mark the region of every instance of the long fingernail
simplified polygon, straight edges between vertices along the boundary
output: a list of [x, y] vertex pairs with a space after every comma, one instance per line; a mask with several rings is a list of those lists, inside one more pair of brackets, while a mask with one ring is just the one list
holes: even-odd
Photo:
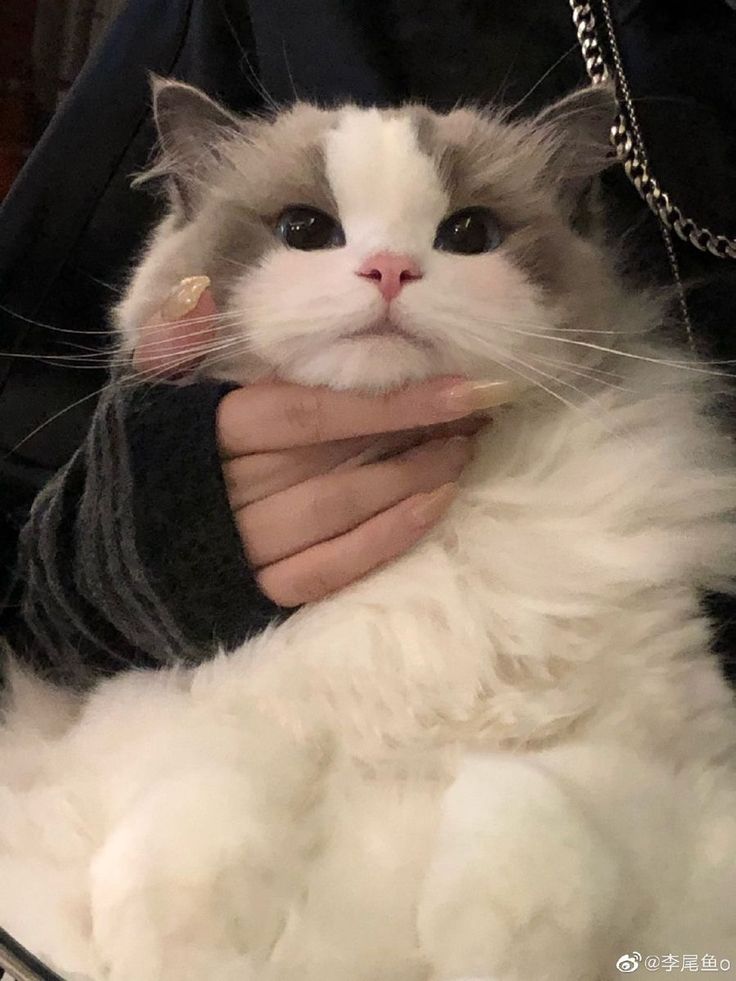
[[163, 305], [160, 312], [161, 318], [165, 321], [176, 321], [195, 309], [203, 293], [211, 284], [209, 277], [205, 275], [198, 275], [184, 278], [176, 285]]
[[428, 527], [436, 522], [446, 510], [454, 499], [457, 493], [456, 484], [448, 483], [433, 492], [420, 495], [411, 508], [411, 517], [415, 524], [421, 527]]
[[454, 415], [465, 415], [477, 410], [490, 408], [510, 402], [519, 391], [518, 385], [514, 382], [500, 381], [469, 381], [458, 383], [441, 393], [440, 397], [444, 407]]

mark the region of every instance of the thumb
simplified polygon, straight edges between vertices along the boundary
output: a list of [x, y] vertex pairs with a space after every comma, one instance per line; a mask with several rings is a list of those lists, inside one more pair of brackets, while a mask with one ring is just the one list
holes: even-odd
[[200, 275], [184, 278], [176, 285], [158, 313], [141, 328], [138, 343], [133, 354], [133, 366], [139, 373], [169, 376], [183, 373], [205, 355], [216, 331], [216, 307], [209, 289], [210, 281], [207, 276]]

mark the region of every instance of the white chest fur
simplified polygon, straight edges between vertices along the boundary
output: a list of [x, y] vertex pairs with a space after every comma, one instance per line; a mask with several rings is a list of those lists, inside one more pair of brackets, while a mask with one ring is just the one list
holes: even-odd
[[[733, 843], [734, 780], [721, 767], [734, 742], [733, 705], [708, 651], [709, 631], [699, 608], [699, 590], [717, 586], [734, 572], [733, 475], [723, 441], [699, 416], [692, 392], [674, 389], [636, 400], [612, 389], [580, 410], [540, 404], [515, 407], [493, 423], [450, 516], [425, 543], [385, 570], [190, 673], [131, 674], [101, 686], [66, 733], [28, 741], [28, 720], [10, 720], [0, 761], [8, 788], [0, 833], [14, 847], [1, 855], [0, 921], [60, 966], [99, 979], [251, 981], [442, 981], [479, 972], [511, 980], [541, 977], [541, 965], [555, 964], [550, 981], [588, 981], [613, 961], [613, 945], [639, 943], [656, 880], [657, 918], [646, 921], [650, 945], [686, 935], [705, 949], [733, 937], [726, 910], [734, 885], [727, 858]], [[666, 855], [694, 848], [685, 868], [666, 867], [670, 891], [660, 889]], [[563, 909], [557, 944], [536, 928]], [[509, 921], [527, 938], [523, 950], [514, 949]], [[41, 917], [37, 889], [29, 882], [46, 882]], [[54, 813], [54, 836], [38, 835]], [[664, 826], [677, 840], [662, 851]], [[635, 866], [640, 884], [632, 891], [628, 873]]]

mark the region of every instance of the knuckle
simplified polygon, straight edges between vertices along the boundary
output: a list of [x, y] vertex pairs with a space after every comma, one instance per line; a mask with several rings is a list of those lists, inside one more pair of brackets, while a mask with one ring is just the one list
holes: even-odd
[[237, 389], [226, 394], [220, 401], [216, 410], [216, 428], [218, 447], [220, 452], [227, 455], [232, 449], [231, 444], [236, 443], [235, 436], [237, 426], [238, 408], [240, 404], [241, 389]]
[[240, 508], [249, 502], [253, 488], [253, 481], [248, 466], [248, 458], [235, 458], [222, 465], [223, 478], [226, 492], [232, 508]]
[[235, 489], [237, 485], [237, 471], [231, 462], [226, 462], [222, 464], [222, 471], [225, 487], [229, 498], [232, 498]]
[[329, 528], [335, 525], [340, 525], [356, 516], [360, 511], [360, 497], [354, 485], [353, 481], [341, 480], [334, 485], [328, 480], [317, 487], [310, 501], [309, 510], [311, 518], [317, 528]]
[[324, 442], [325, 422], [322, 404], [318, 392], [307, 389], [287, 401], [283, 408], [285, 417], [288, 427], [311, 442]]

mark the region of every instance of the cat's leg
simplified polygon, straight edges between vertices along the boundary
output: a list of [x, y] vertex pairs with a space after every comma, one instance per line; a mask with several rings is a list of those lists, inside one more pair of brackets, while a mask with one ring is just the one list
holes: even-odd
[[280, 765], [272, 753], [270, 775], [255, 765], [244, 775], [241, 768], [213, 764], [186, 771], [161, 783], [146, 794], [119, 825], [98, 854], [90, 871], [94, 942], [110, 981], [197, 981], [252, 981], [284, 927], [289, 903], [300, 883], [303, 866], [315, 828], [312, 805], [319, 775], [313, 762], [294, 750], [295, 760]]
[[[434, 968], [433, 981], [591, 981], [598, 978], [615, 963], [632, 918], [636, 915], [638, 899], [632, 885], [630, 860], [607, 833], [600, 797], [588, 798], [583, 788], [594, 777], [595, 754], [582, 754], [581, 773], [575, 774], [576, 755], [547, 753], [544, 757], [496, 755], [466, 757], [444, 799], [435, 855], [420, 897], [418, 923], [421, 948]], [[598, 768], [607, 766], [605, 758], [597, 761]]]

